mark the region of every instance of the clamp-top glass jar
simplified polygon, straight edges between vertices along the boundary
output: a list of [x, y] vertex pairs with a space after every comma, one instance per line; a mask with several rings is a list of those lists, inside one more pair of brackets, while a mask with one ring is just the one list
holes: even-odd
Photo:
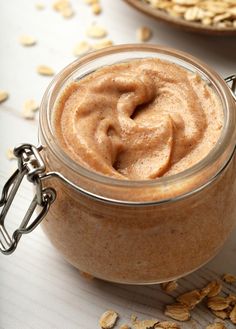
[[[37, 193], [38, 204], [45, 207], [42, 217], [47, 213], [42, 225], [45, 232], [53, 244], [69, 262], [82, 271], [102, 279], [122, 283], [145, 284], [157, 283], [175, 279], [197, 269], [211, 259], [222, 246], [236, 224], [236, 160], [234, 155], [236, 136], [236, 107], [233, 92], [221, 78], [204, 64], [187, 54], [171, 49], [149, 45], [124, 45], [109, 48], [89, 54], [74, 62], [57, 75], [45, 93], [40, 110], [40, 121], [39, 138], [42, 145], [40, 161], [44, 163], [36, 173], [28, 166], [27, 176], [31, 170], [31, 179], [40, 191], [41, 183], [45, 190]], [[98, 174], [83, 167], [74, 161], [62, 150], [57, 141], [52, 123], [52, 114], [61, 93], [69, 83], [79, 79], [103, 66], [148, 57], [167, 60], [201, 76], [219, 97], [224, 111], [224, 126], [220, 137], [216, 145], [206, 157], [194, 166], [178, 174], [149, 181], [120, 180]], [[25, 222], [15, 237], [13, 250], [16, 246], [21, 234], [30, 232], [42, 218], [38, 219], [28, 232]], [[16, 152], [20, 158], [21, 167], [25, 168], [25, 153], [19, 152], [19, 147]], [[32, 152], [28, 150], [29, 160], [32, 155], [39, 155], [36, 148]]]

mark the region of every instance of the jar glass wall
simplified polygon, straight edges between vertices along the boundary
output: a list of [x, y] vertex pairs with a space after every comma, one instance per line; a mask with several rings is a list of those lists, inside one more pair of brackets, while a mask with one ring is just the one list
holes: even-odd
[[[57, 198], [42, 225], [50, 240], [69, 262], [82, 271], [106, 280], [125, 283], [156, 283], [171, 280], [195, 270], [213, 257], [222, 245], [236, 224], [236, 206], [234, 200], [236, 196], [236, 180], [235, 159], [233, 155], [235, 144], [235, 104], [228, 88], [224, 81], [205, 65], [189, 55], [173, 50], [151, 45], [129, 45], [113, 47], [87, 55], [76, 61], [63, 70], [53, 81], [46, 92], [40, 110], [40, 140], [44, 147], [43, 155], [48, 171], [56, 171], [71, 181], [74, 187], [56, 178], [44, 182], [57, 190]], [[149, 181], [123, 181], [98, 174], [80, 166], [67, 156], [59, 146], [54, 134], [52, 122], [52, 113], [62, 92], [69, 83], [79, 79], [101, 67], [140, 58], [151, 58], [165, 59], [201, 76], [218, 95], [222, 103], [225, 118], [224, 127], [219, 140], [208, 156], [192, 167], [176, 175]]]

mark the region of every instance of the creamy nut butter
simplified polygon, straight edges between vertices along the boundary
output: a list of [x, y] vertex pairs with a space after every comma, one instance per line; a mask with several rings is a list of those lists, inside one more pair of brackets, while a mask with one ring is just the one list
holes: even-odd
[[154, 45], [131, 45], [112, 47], [83, 57], [66, 68], [57, 76], [45, 95], [40, 111], [40, 140], [44, 147], [43, 156], [48, 172], [59, 172], [43, 184], [56, 189], [57, 197], [41, 225], [53, 244], [70, 263], [82, 271], [99, 278], [115, 282], [143, 284], [170, 281], [197, 269], [211, 259], [223, 245], [236, 223], [236, 161], [233, 155], [235, 144], [235, 104], [227, 86], [221, 78], [204, 64], [186, 54]]
[[219, 137], [223, 124], [223, 110], [217, 95], [198, 75], [190, 73], [179, 66], [159, 59], [141, 59], [126, 63], [109, 66], [98, 70], [77, 82], [73, 82], [65, 91], [55, 111], [55, 130], [58, 141], [68, 155], [74, 160], [90, 169], [112, 177], [123, 179], [156, 179], [164, 175], [172, 175], [187, 169], [205, 157], [214, 146]]

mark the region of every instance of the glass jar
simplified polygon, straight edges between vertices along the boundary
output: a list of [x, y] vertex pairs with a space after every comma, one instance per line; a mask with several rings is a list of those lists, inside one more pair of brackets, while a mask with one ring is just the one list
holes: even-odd
[[[150, 284], [173, 280], [192, 272], [210, 260], [219, 250], [236, 225], [236, 161], [234, 155], [236, 136], [236, 107], [233, 95], [225, 81], [203, 63], [189, 55], [175, 50], [153, 45], [121, 45], [91, 53], [75, 61], [58, 74], [45, 92], [40, 109], [39, 139], [42, 146], [41, 156], [47, 172], [39, 175], [44, 188], [56, 192], [56, 198], [42, 223], [43, 229], [52, 243], [69, 262], [80, 270], [98, 278], [114, 282], [133, 284]], [[206, 157], [194, 166], [176, 175], [145, 181], [120, 180], [98, 174], [83, 167], [69, 158], [59, 146], [52, 126], [52, 113], [62, 92], [68, 84], [106, 65], [150, 57], [163, 59], [179, 65], [190, 71], [199, 74], [219, 96], [224, 112], [224, 126], [220, 137], [216, 145]]]

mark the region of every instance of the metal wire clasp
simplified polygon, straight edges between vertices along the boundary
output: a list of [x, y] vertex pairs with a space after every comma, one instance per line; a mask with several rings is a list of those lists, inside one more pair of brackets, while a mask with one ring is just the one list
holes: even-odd
[[[10, 254], [15, 250], [22, 235], [32, 232], [42, 220], [45, 216], [56, 197], [56, 193], [54, 189], [50, 188], [42, 188], [42, 184], [41, 180], [45, 172], [45, 165], [39, 152], [42, 150], [42, 146], [35, 147], [33, 144], [22, 144], [14, 149], [14, 154], [17, 158], [18, 162], [18, 168], [4, 185], [0, 202], [1, 211], [0, 214], [0, 251], [4, 254]], [[5, 219], [10, 207], [19, 188], [25, 175], [29, 182], [33, 183], [36, 189], [36, 193], [30, 204], [30, 205], [20, 225], [13, 233], [11, 237], [6, 228], [5, 227]], [[31, 220], [37, 206], [41, 209], [34, 220]]]
[[227, 83], [229, 87], [233, 97], [236, 102], [236, 74], [235, 74], [233, 75], [232, 75], [224, 79], [226, 83]]

